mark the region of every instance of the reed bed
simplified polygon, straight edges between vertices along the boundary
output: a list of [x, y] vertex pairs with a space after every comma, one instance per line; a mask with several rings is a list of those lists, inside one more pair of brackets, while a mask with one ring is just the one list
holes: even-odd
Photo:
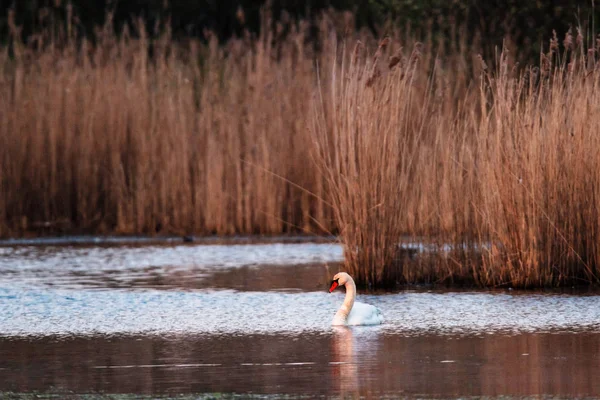
[[[317, 162], [332, 190], [333, 207], [346, 248], [347, 268], [363, 285], [381, 287], [410, 283], [475, 283], [482, 286], [538, 287], [598, 282], [598, 238], [600, 210], [598, 199], [600, 106], [598, 95], [600, 72], [595, 60], [597, 48], [584, 48], [581, 39], [567, 35], [562, 51], [556, 38], [551, 39], [548, 52], [541, 55], [541, 65], [520, 69], [512, 63], [505, 48], [491, 68], [478, 56], [470, 60], [470, 80], [464, 79], [466, 58], [424, 62], [420, 46], [405, 55], [383, 40], [372, 58], [360, 57], [360, 47], [334, 66], [333, 80], [320, 86], [320, 101], [316, 103], [312, 132], [316, 146]], [[425, 248], [416, 260], [405, 246], [419, 242]]]
[[275, 32], [266, 29], [262, 37], [234, 39], [222, 47], [208, 32], [206, 43], [192, 40], [186, 43], [172, 41], [168, 31], [151, 40], [140, 22], [136, 32], [115, 36], [110, 23], [97, 33], [97, 42], [80, 41], [64, 32], [64, 39], [55, 41], [48, 35], [27, 46], [15, 38], [11, 56], [7, 47], [0, 50], [0, 157], [2, 189], [0, 195], [0, 236], [19, 235], [35, 230], [130, 234], [178, 233], [183, 234], [276, 234], [294, 231], [323, 233], [334, 229], [329, 210], [323, 201], [323, 181], [316, 177], [310, 162], [306, 112], [314, 84], [313, 59], [304, 45], [305, 31], [293, 30], [286, 39], [273, 45]]
[[[93, 43], [70, 36], [67, 25], [62, 35], [43, 35], [27, 45], [19, 40], [15, 26], [12, 46], [0, 49], [0, 236], [23, 235], [33, 231], [135, 234], [278, 234], [290, 232], [338, 233], [346, 251], [346, 267], [360, 285], [378, 287], [420, 282], [467, 283], [488, 286], [536, 287], [598, 282], [600, 211], [600, 71], [596, 59], [600, 46], [569, 34], [562, 43], [553, 37], [537, 66], [518, 66], [508, 49], [500, 49], [495, 60], [483, 62], [481, 45], [462, 37], [450, 45], [425, 37], [421, 43], [402, 30], [379, 42], [365, 32], [347, 33], [352, 18], [341, 19], [341, 27], [325, 15], [310, 38], [306, 22], [272, 25], [266, 17], [259, 37], [249, 35], [221, 44], [208, 33], [206, 41], [172, 41], [168, 31], [158, 38], [149, 38], [140, 23], [135, 33], [116, 35], [108, 24]], [[415, 242], [427, 248], [416, 255], [404, 247]]]

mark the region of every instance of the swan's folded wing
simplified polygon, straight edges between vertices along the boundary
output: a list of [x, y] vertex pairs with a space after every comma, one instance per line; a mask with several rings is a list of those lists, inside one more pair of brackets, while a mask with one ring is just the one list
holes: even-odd
[[347, 321], [348, 325], [377, 325], [383, 323], [383, 315], [379, 309], [371, 305], [358, 302], [355, 302], [353, 307], [348, 317]]

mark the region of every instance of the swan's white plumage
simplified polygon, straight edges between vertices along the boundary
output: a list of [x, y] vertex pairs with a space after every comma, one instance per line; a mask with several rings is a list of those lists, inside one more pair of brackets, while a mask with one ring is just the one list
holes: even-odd
[[383, 316], [380, 310], [376, 307], [366, 303], [355, 302], [348, 316], [347, 321], [347, 325], [377, 325], [383, 323]]
[[331, 325], [377, 325], [383, 323], [383, 315], [379, 309], [371, 305], [358, 302], [355, 302], [356, 294], [356, 287], [352, 277], [348, 274], [343, 272], [335, 275], [330, 288], [330, 292], [334, 290], [337, 286], [346, 286], [346, 294], [344, 302], [334, 317]]

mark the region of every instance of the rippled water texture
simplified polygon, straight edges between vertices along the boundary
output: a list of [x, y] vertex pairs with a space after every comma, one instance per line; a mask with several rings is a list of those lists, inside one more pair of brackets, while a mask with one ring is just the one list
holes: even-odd
[[600, 366], [600, 296], [593, 293], [580, 294], [497, 291], [490, 292], [406, 290], [393, 293], [359, 293], [359, 300], [379, 307], [386, 318], [383, 326], [334, 329], [329, 325], [344, 296], [343, 292], [326, 293], [328, 280], [339, 268], [344, 255], [340, 246], [330, 243], [317, 243], [209, 245], [139, 244], [125, 246], [105, 243], [101, 245], [21, 245], [0, 247], [0, 395], [15, 392], [180, 394], [191, 393], [249, 393], [305, 395], [424, 396], [456, 396], [600, 395], [600, 384], [595, 374]]

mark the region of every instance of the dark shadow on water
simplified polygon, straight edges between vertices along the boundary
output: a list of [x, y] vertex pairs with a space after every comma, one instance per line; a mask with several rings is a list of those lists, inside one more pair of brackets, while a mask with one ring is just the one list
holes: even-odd
[[156, 337], [87, 337], [26, 339], [22, 338], [0, 338], [0, 393], [13, 392], [114, 393], [164, 394], [209, 393], [252, 393], [321, 396], [439, 396], [446, 397], [469, 396], [530, 396], [534, 395], [587, 396], [600, 396], [600, 380], [596, 378], [600, 365], [600, 335], [592, 333], [489, 335], [467, 337], [426, 335], [410, 337], [386, 334], [371, 328], [339, 328], [323, 334], [281, 335], [217, 335], [162, 338]]
[[258, 265], [207, 271], [200, 274], [189, 271], [179, 271], [168, 274], [151, 273], [129, 280], [127, 287], [150, 287], [156, 289], [232, 289], [240, 291], [311, 291], [326, 290], [329, 277], [323, 264], [304, 264], [302, 265], [292, 265], [283, 267], [278, 265]]
[[33, 237], [0, 239], [0, 247], [9, 246], [51, 246], [80, 245], [87, 246], [92, 245], [96, 246], [101, 245], [113, 246], [124, 245], [174, 245], [184, 243], [190, 243], [204, 245], [222, 245], [280, 243], [329, 243], [337, 241], [334, 236], [318, 235], [241, 235], [219, 236], [126, 236], [127, 235], [119, 236], [71, 235], [66, 235], [62, 236], [45, 236]]
[[229, 289], [244, 291], [307, 291], [324, 290], [329, 276], [324, 264], [328, 263], [337, 269], [342, 258], [341, 247], [328, 243], [286, 243], [255, 245], [237, 244], [228, 246], [224, 245], [110, 245], [26, 246], [0, 247], [0, 285], [72, 289], [143, 289], [176, 290]]

